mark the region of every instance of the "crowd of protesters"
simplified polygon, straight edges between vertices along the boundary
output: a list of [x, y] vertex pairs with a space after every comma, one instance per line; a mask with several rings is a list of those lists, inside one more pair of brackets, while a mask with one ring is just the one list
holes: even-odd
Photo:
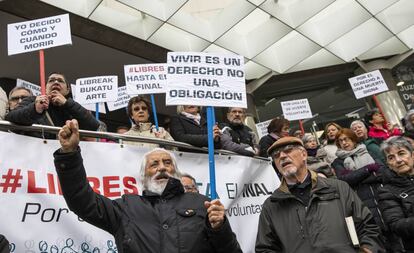
[[[270, 157], [276, 172], [282, 180], [282, 184], [264, 204], [264, 211], [261, 215], [256, 248], [256, 252], [356, 252], [349, 249], [350, 242], [348, 237], [344, 239], [345, 221], [334, 220], [338, 212], [330, 201], [337, 199], [344, 216], [352, 216], [357, 227], [357, 234], [364, 245], [358, 245], [363, 252], [414, 252], [414, 110], [409, 111], [401, 122], [401, 126], [388, 124], [380, 110], [370, 110], [362, 120], [355, 120], [348, 126], [341, 126], [334, 122], [326, 124], [324, 130], [324, 139], [320, 140], [314, 133], [295, 132], [290, 134], [290, 122], [282, 117], [273, 118], [267, 127], [268, 133], [259, 140], [253, 130], [245, 125], [246, 109], [233, 107], [228, 109], [226, 122], [215, 125], [213, 129], [214, 148], [230, 150], [240, 155]], [[0, 89], [0, 117], [13, 123], [25, 125], [38, 124], [66, 127], [59, 135], [60, 140], [66, 141], [79, 129], [102, 131], [104, 123], [95, 119], [92, 114], [71, 98], [69, 84], [62, 73], [52, 73], [47, 80], [45, 95], [34, 96], [30, 90], [23, 87], [13, 88], [7, 97], [4, 91]], [[143, 96], [131, 97], [127, 107], [128, 116], [132, 123], [131, 127], [121, 126], [117, 132], [121, 134], [184, 142], [197, 147], [208, 147], [208, 132], [206, 120], [199, 106], [189, 105], [177, 106], [177, 115], [172, 116], [169, 131], [152, 123], [151, 104]], [[228, 245], [229, 252], [240, 252], [239, 247], [222, 212], [222, 205], [209, 202], [206, 207], [215, 206], [220, 214], [220, 227], [225, 226], [228, 230], [225, 235], [232, 240], [232, 245]], [[181, 194], [185, 191], [198, 194], [196, 179], [187, 174], [177, 180], [183, 184], [176, 194]], [[76, 141], [71, 143], [69, 152], [55, 153], [55, 159], [66, 159], [66, 153], [81, 160]], [[159, 151], [160, 155], [172, 155], [159, 150], [160, 145], [135, 142], [125, 142], [126, 145], [137, 145]], [[215, 220], [210, 218], [207, 233], [215, 234]], [[149, 164], [144, 164], [143, 170], [150, 170]], [[330, 238], [327, 230], [338, 236]], [[204, 204], [198, 199], [197, 209]], [[72, 123], [68, 124], [69, 120], [76, 120], [76, 127]], [[317, 217], [330, 214], [334, 217]], [[164, 187], [158, 194], [163, 195]], [[326, 201], [327, 205], [322, 205], [321, 201]], [[205, 219], [200, 219], [198, 223], [203, 223]], [[173, 176], [166, 174], [166, 179]], [[51, 139], [57, 136], [46, 136]], [[323, 210], [329, 207], [329, 212]], [[282, 234], [285, 228], [287, 234]]]

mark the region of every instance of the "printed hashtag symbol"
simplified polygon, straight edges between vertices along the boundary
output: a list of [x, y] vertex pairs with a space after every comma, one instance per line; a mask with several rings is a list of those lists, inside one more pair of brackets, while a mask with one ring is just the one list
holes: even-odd
[[21, 169], [17, 169], [15, 174], [13, 174], [13, 169], [9, 169], [6, 175], [2, 175], [2, 179], [4, 179], [4, 181], [0, 183], [0, 188], [3, 188], [3, 193], [7, 193], [10, 187], [10, 192], [13, 193], [15, 193], [16, 189], [21, 186], [20, 180], [22, 179], [21, 173]]

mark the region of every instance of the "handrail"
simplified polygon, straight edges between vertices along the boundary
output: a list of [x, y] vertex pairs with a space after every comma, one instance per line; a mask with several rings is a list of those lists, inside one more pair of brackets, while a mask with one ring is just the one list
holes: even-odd
[[[80, 129], [79, 132], [82, 137], [103, 138], [113, 140], [118, 140], [156, 144], [188, 149], [190, 150], [201, 151], [207, 153], [209, 149], [202, 147], [196, 147], [187, 143], [180, 142], [148, 137], [136, 136], [127, 135], [108, 132], [100, 132]], [[0, 130], [6, 131], [11, 130], [17, 130], [31, 132], [50, 133], [57, 134], [61, 128], [61, 127], [34, 124], [30, 126], [26, 126], [14, 124], [8, 121], [0, 120]], [[231, 151], [219, 149], [220, 150], [215, 150], [215, 154], [232, 155], [239, 155]], [[268, 160], [268, 159], [261, 157], [253, 157], [261, 160]]]

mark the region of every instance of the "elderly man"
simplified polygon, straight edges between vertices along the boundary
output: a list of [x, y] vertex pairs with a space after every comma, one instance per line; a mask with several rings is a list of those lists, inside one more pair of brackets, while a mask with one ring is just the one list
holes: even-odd
[[[90, 130], [97, 130], [99, 126], [99, 122], [86, 109], [69, 97], [70, 87], [63, 75], [59, 73], [52, 73], [49, 77], [46, 86], [46, 95], [34, 96], [24, 99], [18, 107], [6, 115], [6, 120], [17, 124], [26, 125], [36, 124], [57, 126], [61, 127], [65, 124], [66, 120], [77, 119], [79, 122], [81, 129]], [[46, 136], [49, 138], [54, 138], [54, 136]]]
[[69, 208], [84, 220], [112, 234], [117, 244], [118, 252], [144, 253], [183, 252], [220, 252], [224, 253], [241, 252], [239, 245], [226, 217], [224, 208], [219, 200], [210, 201], [203, 195], [185, 193], [179, 179], [180, 175], [173, 155], [165, 150], [158, 148], [152, 150], [144, 156], [141, 166], [141, 178], [144, 190], [142, 196], [134, 195], [124, 195], [121, 199], [111, 200], [94, 192], [88, 183], [79, 148], [79, 136], [77, 120], [72, 120], [67, 122], [59, 133], [59, 140], [62, 147], [54, 153], [56, 170], [58, 174], [64, 196]]
[[[306, 163], [307, 153], [301, 140], [295, 137], [283, 137], [276, 141], [268, 150], [268, 154], [272, 157], [277, 168], [283, 177], [280, 187], [265, 201], [260, 217], [256, 245], [256, 253], [267, 252], [303, 253], [316, 252], [383, 252], [379, 231], [368, 208], [364, 206], [353, 190], [344, 182], [338, 180], [318, 177], [316, 173], [308, 169]], [[345, 218], [352, 217], [359, 242], [351, 241], [349, 229], [353, 225], [347, 227]]]
[[15, 109], [25, 98], [33, 96], [33, 94], [31, 90], [25, 87], [15, 87], [10, 91], [8, 99], [9, 111], [11, 111]]
[[229, 124], [221, 124], [219, 128], [222, 128], [223, 137], [222, 135], [223, 140], [221, 141], [222, 149], [224, 149], [235, 152], [242, 155], [250, 156], [259, 155], [259, 147], [257, 143], [257, 138], [255, 134], [249, 127], [244, 124], [244, 121], [246, 117], [246, 109], [236, 107], [232, 107], [228, 109], [227, 118]]
[[182, 174], [181, 177], [181, 182], [183, 186], [185, 192], [190, 192], [199, 193], [199, 191], [196, 182], [195, 178], [188, 174]]

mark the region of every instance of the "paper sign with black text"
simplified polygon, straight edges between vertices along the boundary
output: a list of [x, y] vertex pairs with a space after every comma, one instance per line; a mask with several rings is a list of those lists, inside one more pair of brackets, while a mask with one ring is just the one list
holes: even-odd
[[290, 121], [311, 118], [313, 117], [312, 114], [308, 99], [297, 99], [299, 100], [294, 100], [281, 102], [281, 105], [284, 117]]
[[123, 87], [118, 87], [118, 99], [114, 102], [107, 102], [108, 107], [109, 111], [112, 111], [127, 107], [129, 101], [131, 97], [130, 96], [127, 92], [127, 86], [121, 86]]
[[257, 123], [256, 126], [257, 131], [259, 140], [264, 136], [266, 136], [268, 134], [267, 129], [268, 125], [270, 124], [271, 120], [267, 120], [267, 121]]
[[76, 95], [77, 101], [81, 104], [85, 104], [98, 103], [103, 102], [116, 101], [118, 97], [118, 76], [96, 76], [98, 77], [81, 78], [76, 80]]
[[39, 85], [31, 83], [27, 81], [21, 79], [17, 79], [16, 82], [16, 87], [24, 87], [32, 91], [32, 92], [34, 96], [38, 96], [41, 95], [41, 87]]
[[350, 78], [349, 79], [351, 86], [356, 98], [358, 99], [369, 96], [386, 91], [388, 91], [388, 88], [379, 70], [376, 70], [371, 72], [365, 73], [361, 75]]
[[124, 68], [125, 78], [127, 89], [127, 93], [131, 95], [147, 94], [166, 93], [166, 78], [167, 64], [138, 64], [136, 65], [125, 65]]
[[[96, 111], [96, 104], [81, 104], [84, 108], [90, 111]], [[72, 84], [71, 83], [71, 88], [72, 96], [73, 100], [79, 103], [76, 99], [76, 85]], [[105, 114], [106, 112], [105, 104], [103, 103], [99, 103], [99, 112]]]
[[8, 24], [8, 55], [11, 55], [39, 50], [68, 44], [72, 44], [69, 15], [67, 14], [60, 15], [18, 23]]
[[167, 82], [166, 105], [193, 105], [206, 106], [229, 107], [238, 107], [247, 108], [245, 84], [244, 61], [243, 57], [238, 55], [213, 54], [190, 52], [169, 52], [167, 56], [168, 69], [167, 72]]

